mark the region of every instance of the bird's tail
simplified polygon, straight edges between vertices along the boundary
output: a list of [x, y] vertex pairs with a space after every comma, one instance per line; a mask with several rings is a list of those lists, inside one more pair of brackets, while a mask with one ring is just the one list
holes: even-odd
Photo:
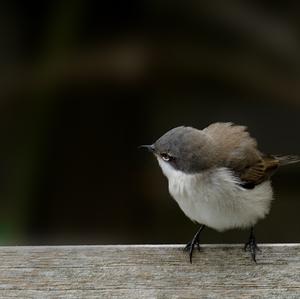
[[300, 162], [300, 156], [294, 155], [274, 155], [274, 159], [275, 158], [279, 161], [279, 165], [282, 166], [286, 165]]

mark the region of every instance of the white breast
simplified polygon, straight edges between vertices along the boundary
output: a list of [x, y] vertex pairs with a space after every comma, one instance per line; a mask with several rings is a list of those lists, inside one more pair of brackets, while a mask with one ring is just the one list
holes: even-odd
[[208, 226], [220, 231], [238, 227], [242, 228], [252, 226], [260, 219], [264, 218], [270, 209], [270, 203], [272, 199], [272, 189], [269, 180], [263, 183], [250, 190], [239, 186], [240, 180], [227, 168], [218, 168], [207, 170], [197, 174], [186, 174], [173, 168], [170, 164], [158, 158], [158, 162], [169, 182], [169, 191], [172, 196], [186, 215], [194, 221]]

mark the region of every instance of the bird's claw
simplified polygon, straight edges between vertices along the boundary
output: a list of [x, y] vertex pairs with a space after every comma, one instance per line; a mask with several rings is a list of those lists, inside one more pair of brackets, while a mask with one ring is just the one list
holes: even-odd
[[190, 264], [191, 262], [192, 264], [192, 259], [193, 251], [196, 244], [198, 251], [200, 251], [200, 245], [199, 236], [195, 236], [197, 237], [194, 237], [192, 241], [191, 241], [185, 246], [184, 251], [188, 251], [189, 253]]
[[250, 236], [249, 241], [245, 244], [244, 249], [246, 251], [250, 251], [251, 256], [253, 261], [256, 263], [256, 252], [261, 250], [258, 248], [260, 247], [258, 247], [254, 236]]

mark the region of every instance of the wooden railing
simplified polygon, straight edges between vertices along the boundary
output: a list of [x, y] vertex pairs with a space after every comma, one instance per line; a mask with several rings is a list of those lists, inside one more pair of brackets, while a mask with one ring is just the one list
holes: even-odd
[[225, 298], [300, 298], [300, 244], [265, 244], [260, 246], [261, 250], [257, 256], [257, 265], [252, 261], [248, 253], [243, 251], [242, 245], [203, 245], [201, 252], [194, 251], [193, 264], [189, 263], [187, 253], [182, 250], [183, 245], [140, 245], [98, 246], [0, 247], [0, 298]]

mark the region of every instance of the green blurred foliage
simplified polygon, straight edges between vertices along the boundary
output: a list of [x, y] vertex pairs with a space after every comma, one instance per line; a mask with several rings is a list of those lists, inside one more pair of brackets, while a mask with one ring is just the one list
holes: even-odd
[[[152, 142], [168, 129], [183, 124], [202, 128], [214, 121], [231, 121], [247, 125], [252, 135], [258, 139], [262, 151], [278, 153], [300, 153], [298, 131], [300, 127], [299, 76], [300, 53], [298, 3], [294, 1], [275, 2], [263, 1], [242, 2], [238, 1], [79, 1], [5, 1], [1, 4], [0, 99], [0, 131], [2, 138], [0, 153], [0, 244], [170, 243], [187, 242], [197, 228], [183, 214], [169, 196], [165, 179], [152, 158], [137, 151], [137, 145]], [[298, 167], [292, 166], [274, 175], [275, 199], [271, 213], [257, 228], [259, 240], [266, 242], [300, 242], [298, 212], [300, 207], [298, 181], [300, 172]], [[222, 234], [207, 230], [204, 237], [204, 242], [243, 242], [248, 233], [233, 231]]]

